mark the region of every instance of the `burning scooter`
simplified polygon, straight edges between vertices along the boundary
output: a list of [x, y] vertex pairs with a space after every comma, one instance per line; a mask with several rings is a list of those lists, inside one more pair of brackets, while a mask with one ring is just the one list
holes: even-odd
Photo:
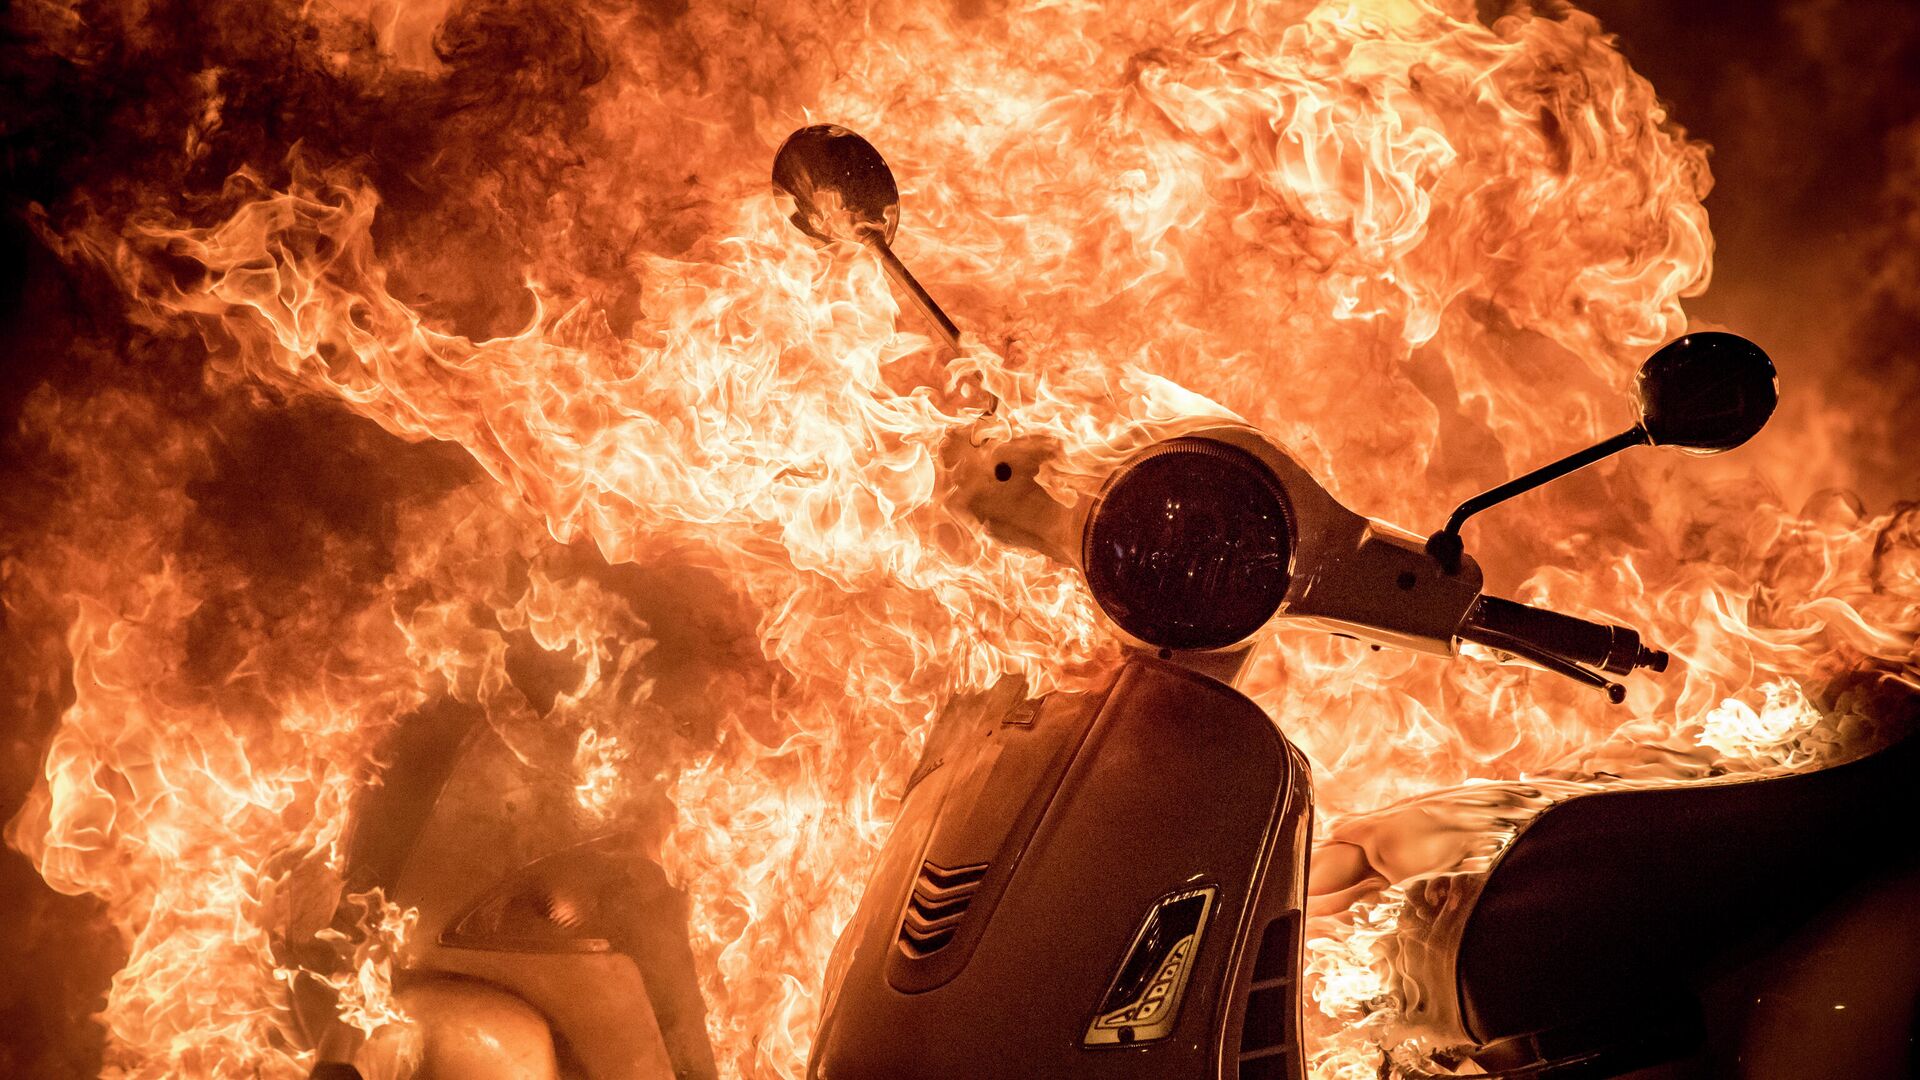
[[[1303, 1076], [1300, 975], [1313, 807], [1307, 760], [1235, 685], [1255, 634], [1274, 621], [1450, 657], [1466, 641], [1588, 685], [1619, 703], [1623, 676], [1669, 664], [1633, 630], [1489, 596], [1458, 532], [1468, 516], [1629, 447], [1654, 444], [1708, 455], [1739, 447], [1763, 427], [1778, 400], [1774, 367], [1762, 349], [1731, 333], [1694, 333], [1655, 352], [1639, 372], [1639, 421], [1621, 434], [1470, 500], [1427, 539], [1344, 508], [1284, 449], [1258, 430], [1206, 420], [1163, 432], [1112, 469], [1095, 497], [1065, 506], [1035, 483], [1033, 463], [1009, 456], [969, 471], [983, 480], [963, 497], [991, 532], [1072, 562], [1131, 655], [1099, 687], [1032, 700], [1001, 690], [957, 701], [938, 723], [910, 780], [895, 828], [831, 962], [809, 1075], [819, 1080], [1003, 1077], [1270, 1080]], [[1767, 886], [1846, 816], [1913, 801], [1902, 781], [1914, 752], [1906, 745], [1854, 764], [1801, 777], [1590, 795], [1541, 814], [1480, 883], [1445, 907], [1423, 975], [1432, 987], [1434, 1028], [1462, 1045], [1452, 1062], [1505, 1076], [1610, 1076], [1679, 1054], [1689, 1043], [1665, 987], [1645, 983], [1655, 941], [1636, 927], [1657, 906], [1707, 907], [1760, 892], [1748, 910], [1780, 920], [1815, 906], [1833, 890]], [[774, 184], [795, 200], [794, 224], [815, 239], [870, 249], [952, 349], [960, 349], [957, 329], [889, 248], [898, 219], [898, 189], [879, 152], [853, 132], [825, 124], [794, 132], [776, 156]], [[1419, 1076], [1420, 1065], [1381, 1066]]]
[[[1067, 506], [1038, 485], [1035, 460], [1014, 441], [983, 443], [953, 469], [957, 498], [994, 535], [1076, 565], [1129, 656], [1093, 688], [1029, 700], [1015, 682], [954, 701], [933, 730], [863, 899], [832, 958], [809, 1074], [819, 1080], [1106, 1077], [1253, 1080], [1302, 1077], [1301, 980], [1304, 917], [1311, 885], [1312, 795], [1307, 760], [1235, 685], [1258, 632], [1274, 621], [1449, 657], [1466, 641], [1622, 698], [1620, 677], [1669, 663], [1634, 630], [1490, 597], [1458, 534], [1468, 516], [1628, 447], [1652, 444], [1711, 454], [1740, 446], [1763, 426], [1777, 402], [1774, 368], [1762, 350], [1735, 335], [1697, 333], [1657, 351], [1640, 371], [1639, 421], [1622, 434], [1470, 500], [1427, 539], [1344, 508], [1283, 448], [1253, 428], [1197, 418], [1160, 431], [1109, 471], [1095, 496]], [[1911, 811], [1912, 741], [1861, 761], [1805, 776], [1586, 794], [1540, 812], [1484, 874], [1423, 898], [1427, 948], [1400, 966], [1424, 991], [1417, 1018], [1452, 1048], [1425, 1061], [1390, 1059], [1382, 1072], [1427, 1077], [1433, 1059], [1503, 1077], [1611, 1076], [1677, 1055], [1699, 1040], [1698, 1023], [1660, 923], [1683, 928], [1718, 916], [1722, 946], [1747, 946], [1829, 902], [1859, 876], [1840, 822]], [[427, 1030], [408, 1047], [362, 1044], [336, 1024], [317, 1022], [321, 1076], [667, 1077], [714, 1074], [685, 940], [668, 940], [686, 916], [657, 867], [609, 837], [568, 836], [557, 813], [521, 812], [517, 829], [496, 820], [503, 790], [541, 807], [540, 793], [472, 716], [424, 717], [364, 820], [352, 861], [398, 900], [422, 909], [421, 940], [402, 975], [404, 1003]], [[955, 351], [960, 332], [891, 250], [899, 194], [881, 155], [851, 131], [819, 125], [795, 132], [775, 159], [774, 184], [795, 200], [794, 224], [817, 240], [869, 249]], [[515, 873], [482, 874], [511, 848]]]

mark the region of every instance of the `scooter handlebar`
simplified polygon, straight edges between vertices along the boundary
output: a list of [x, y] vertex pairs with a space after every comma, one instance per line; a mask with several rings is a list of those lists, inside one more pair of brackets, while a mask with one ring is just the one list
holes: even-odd
[[1591, 621], [1495, 597], [1481, 596], [1471, 608], [1458, 633], [1459, 638], [1522, 657], [1551, 670], [1601, 688], [1617, 703], [1624, 695], [1624, 688], [1586, 668], [1594, 668], [1613, 674], [1626, 674], [1641, 667], [1663, 672], [1669, 661], [1668, 653], [1645, 647], [1638, 632], [1628, 627]]

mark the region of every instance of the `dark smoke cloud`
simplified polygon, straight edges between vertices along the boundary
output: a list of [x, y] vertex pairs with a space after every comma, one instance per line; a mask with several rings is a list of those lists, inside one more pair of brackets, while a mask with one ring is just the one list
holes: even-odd
[[1854, 486], [1872, 510], [1913, 494], [1920, 476], [1920, 457], [1908, 449], [1920, 392], [1920, 79], [1920, 9], [1902, 0], [1773, 0], [1763, 3], [1668, 4], [1650, 0], [1597, 0], [1583, 5], [1620, 36], [1622, 50], [1668, 102], [1675, 120], [1711, 145], [1715, 188], [1706, 201], [1716, 242], [1713, 285], [1688, 307], [1693, 317], [1737, 329], [1767, 344], [1782, 367], [1786, 408], [1805, 410], [1816, 401], [1835, 410], [1844, 432], [1835, 451], [1855, 472]]

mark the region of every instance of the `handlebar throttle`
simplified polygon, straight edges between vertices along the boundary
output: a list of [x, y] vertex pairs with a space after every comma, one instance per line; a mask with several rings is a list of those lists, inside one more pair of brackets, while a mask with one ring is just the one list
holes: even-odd
[[1463, 622], [1459, 638], [1525, 658], [1545, 668], [1604, 690], [1615, 704], [1624, 699], [1625, 688], [1588, 668], [1615, 674], [1627, 674], [1640, 667], [1663, 672], [1670, 662], [1667, 652], [1646, 647], [1635, 629], [1617, 625], [1598, 623], [1494, 597], [1480, 597]]

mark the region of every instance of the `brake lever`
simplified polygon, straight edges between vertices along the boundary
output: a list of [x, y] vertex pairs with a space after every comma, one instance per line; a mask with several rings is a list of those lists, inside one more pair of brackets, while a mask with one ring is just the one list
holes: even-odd
[[1626, 690], [1624, 685], [1613, 681], [1595, 671], [1574, 663], [1523, 640], [1483, 628], [1476, 627], [1469, 633], [1462, 633], [1462, 639], [1523, 659], [1548, 671], [1574, 680], [1603, 691], [1611, 703], [1618, 704], [1624, 701]]

